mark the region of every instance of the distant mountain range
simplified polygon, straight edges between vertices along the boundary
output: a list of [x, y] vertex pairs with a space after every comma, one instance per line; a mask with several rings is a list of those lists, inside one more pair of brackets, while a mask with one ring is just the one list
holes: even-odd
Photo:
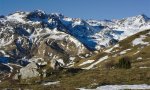
[[[54, 30], [67, 33], [68, 34], [75, 38], [85, 46], [89, 49], [96, 50], [97, 50], [103, 47], [107, 47], [116, 42], [123, 39], [140, 31], [146, 29], [150, 28], [150, 18], [149, 18], [145, 15], [140, 15], [132, 17], [122, 19], [118, 20], [84, 20], [77, 18], [72, 18], [64, 16], [65, 15], [55, 13], [51, 14], [47, 14], [42, 11], [38, 10], [37, 10], [33, 12], [18, 12], [2, 17], [1, 15], [1, 24], [10, 23], [12, 22], [19, 25], [16, 26], [27, 24], [26, 25], [30, 24], [35, 25], [40, 25], [41, 27], [34, 28], [34, 31], [31, 30], [33, 29], [28, 29], [27, 33], [29, 33], [29, 36], [35, 35], [37, 36], [39, 35], [34, 33], [38, 31], [35, 29], [42, 29], [46, 28], [51, 30], [48, 31], [52, 31]], [[43, 31], [45, 30], [40, 30]]]
[[[9, 16], [0, 16], [0, 63], [5, 63], [6, 67], [9, 62], [10, 71], [7, 66], [6, 70], [9, 72], [12, 70], [13, 74], [20, 70], [20, 73], [16, 74], [22, 75], [23, 79], [27, 77], [35, 77], [39, 75], [38, 71], [35, 70], [34, 72], [29, 70], [30, 74], [23, 76], [25, 72], [27, 70], [31, 67], [34, 66], [33, 61], [37, 66], [47, 66], [56, 69], [72, 67], [80, 67], [86, 69], [90, 69], [102, 61], [111, 57], [115, 55], [115, 54], [109, 57], [105, 55], [105, 56], [100, 58], [95, 55], [99, 55], [104, 52], [109, 54], [112, 50], [108, 49], [111, 47], [118, 48], [113, 45], [116, 45], [124, 40], [128, 39], [131, 36], [135, 35], [140, 32], [144, 32], [145, 30], [150, 29], [150, 18], [145, 15], [139, 15], [131, 17], [121, 19], [117, 20], [85, 20], [78, 18], [71, 18], [57, 13], [47, 14], [43, 11], [39, 10], [36, 10], [32, 12], [23, 12], [19, 11], [8, 15]], [[89, 63], [88, 67], [82, 66]], [[6, 78], [14, 77], [14, 74]], [[85, 61], [90, 59], [94, 61]], [[127, 48], [119, 50], [125, 50], [129, 48]], [[101, 61], [95, 62], [97, 60]], [[96, 64], [89, 64], [94, 63]], [[27, 69], [26, 64], [28, 67]]]

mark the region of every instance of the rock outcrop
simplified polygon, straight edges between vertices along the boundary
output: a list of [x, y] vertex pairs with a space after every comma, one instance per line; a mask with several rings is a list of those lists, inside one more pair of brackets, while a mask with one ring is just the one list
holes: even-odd
[[40, 75], [40, 74], [37, 70], [38, 68], [36, 64], [37, 63], [32, 62], [27, 65], [27, 66], [20, 69], [19, 73], [14, 76], [14, 79], [27, 79], [37, 77], [41, 76]]

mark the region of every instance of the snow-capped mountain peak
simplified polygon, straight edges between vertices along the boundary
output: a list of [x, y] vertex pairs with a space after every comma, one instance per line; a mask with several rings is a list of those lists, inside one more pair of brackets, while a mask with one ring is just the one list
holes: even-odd
[[[88, 58], [95, 58], [89, 61], [94, 63], [88, 66], [92, 68], [96, 65], [101, 61], [109, 58], [107, 55], [95, 62], [99, 57], [104, 56], [97, 53], [99, 52], [103, 52], [103, 50], [114, 45], [124, 39], [137, 33], [141, 31], [147, 31], [144, 29], [150, 29], [150, 19], [145, 15], [140, 15], [117, 20], [84, 20], [79, 18], [75, 18], [67, 17], [61, 14], [54, 13], [50, 14], [46, 14], [45, 12], [38, 10], [31, 12], [16, 12], [7, 16], [0, 17], [0, 56], [3, 63], [14, 63], [18, 65], [25, 66], [29, 63], [32, 62], [40, 66], [46, 65], [54, 69], [58, 69], [62, 67], [72, 67], [81, 61]], [[144, 37], [134, 40], [134, 46], [140, 43], [137, 41], [143, 41]], [[148, 42], [141, 42], [145, 45]], [[111, 50], [106, 50], [109, 51]], [[104, 53], [99, 53], [102, 54]]]
[[[100, 47], [99, 49], [105, 47], [107, 47], [116, 42], [123, 39], [140, 31], [146, 29], [150, 28], [150, 19], [145, 15], [144, 14], [126, 18], [117, 20], [85, 20], [78, 18], [73, 18], [67, 17], [61, 14], [57, 13], [47, 14], [43, 11], [39, 10], [36, 10], [32, 12], [16, 12], [7, 16], [6, 15], [6, 19], [4, 18], [0, 20], [1, 23], [9, 21], [10, 22], [14, 22], [22, 24], [28, 24], [38, 26], [38, 29], [43, 29], [48, 28], [52, 30], [52, 29], [56, 29], [59, 31], [64, 32], [71, 35], [86, 46], [88, 48], [94, 50], [98, 48], [95, 47]], [[34, 32], [37, 32], [37, 28], [34, 27]], [[27, 31], [32, 32], [33, 30], [28, 29]], [[40, 32], [38, 31], [39, 33], [37, 34], [40, 34]], [[11, 28], [13, 28], [12, 25]], [[43, 30], [40, 31], [43, 32]]]

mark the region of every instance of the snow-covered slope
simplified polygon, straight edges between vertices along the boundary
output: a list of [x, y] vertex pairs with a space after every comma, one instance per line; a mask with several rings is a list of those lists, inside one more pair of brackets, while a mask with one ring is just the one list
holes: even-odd
[[[150, 18], [149, 18], [145, 15], [140, 15], [132, 17], [122, 19], [118, 20], [85, 20], [77, 18], [73, 18], [67, 17], [61, 14], [56, 13], [48, 14], [40, 10], [36, 10], [32, 12], [16, 12], [7, 16], [1, 16], [0, 19], [0, 47], [1, 53], [0, 51], [0, 56], [5, 56], [12, 57], [18, 60], [23, 59], [30, 59], [30, 61], [44, 61], [49, 60], [53, 61], [50, 63], [57, 63], [55, 59], [59, 60], [60, 59], [62, 60], [67, 64], [73, 61], [69, 59], [71, 57], [82, 58], [86, 57], [87, 52], [90, 56], [91, 55], [93, 50], [100, 50], [108, 47], [115, 44], [119, 41], [124, 39], [127, 37], [146, 29], [150, 29]], [[32, 60], [33, 58], [37, 58], [41, 60]]]
[[[97, 85], [94, 83], [95, 81], [98, 85], [101, 80], [106, 82], [107, 74], [116, 77], [117, 74], [112, 75], [104, 72], [98, 71], [96, 70], [106, 70], [106, 68], [112, 68], [110, 67], [105, 67], [109, 61], [117, 60], [123, 56], [132, 56], [132, 65], [133, 69], [140, 68], [149, 68], [149, 57], [150, 33], [150, 19], [145, 15], [139, 15], [118, 20], [85, 20], [78, 18], [73, 18], [67, 17], [61, 14], [56, 13], [48, 14], [40, 10], [37, 10], [32, 12], [21, 12], [19, 11], [9, 15], [5, 16], [0, 16], [0, 71], [1, 75], [0, 77], [0, 81], [10, 80], [12, 83], [12, 79], [16, 80], [29, 78], [34, 77], [39, 77], [40, 81], [46, 77], [52, 79], [59, 78], [57, 81], [65, 77], [65, 85], [71, 85], [76, 86], [74, 82], [79, 78], [83, 80], [82, 84], [78, 83], [81, 88], [82, 85]], [[149, 74], [146, 70], [144, 75], [146, 75], [149, 79]], [[75, 75], [75, 80], [69, 78], [74, 78]], [[90, 83], [88, 84], [85, 83], [90, 81]], [[125, 74], [126, 77], [130, 75]], [[112, 61], [110, 64], [114, 64]], [[139, 78], [139, 75], [135, 76]], [[102, 79], [98, 79], [100, 76]], [[62, 84], [61, 80], [59, 84]], [[72, 84], [69, 84], [71, 80]], [[94, 76], [96, 79], [93, 79]], [[110, 82], [107, 84], [111, 84]], [[135, 78], [131, 79], [134, 80]], [[17, 84], [18, 87], [18, 81]]]
[[[104, 46], [109, 46], [107, 45], [110, 40], [113, 39], [117, 40], [118, 41], [122, 40], [128, 37], [129, 36], [130, 36], [137, 33], [138, 32], [145, 30], [150, 28], [150, 18], [149, 18], [145, 15], [137, 15], [139, 16], [130, 17], [118, 20], [106, 20], [102, 21], [90, 20], [87, 21], [91, 26], [96, 27], [100, 26], [104, 26], [105, 28], [100, 31], [101, 32], [96, 33], [94, 37], [96, 38], [94, 39], [98, 41], [96, 42], [100, 45], [103, 45], [101, 44], [105, 43]], [[103, 38], [100, 38], [97, 36], [101, 36], [101, 34]], [[99, 40], [97, 40], [98, 38]], [[103, 39], [101, 40], [99, 39]]]
[[50, 64], [53, 68], [57, 67], [55, 65], [57, 62], [58, 64], [60, 59], [66, 64], [62, 66], [66, 66], [70, 61], [71, 63], [70, 57], [79, 57], [80, 55], [84, 55], [85, 53], [89, 53], [89, 51], [77, 38], [72, 36], [72, 35], [67, 33], [66, 25], [65, 27], [60, 20], [60, 18], [65, 17], [60, 14], [46, 14], [42, 11], [37, 10], [33, 12], [17, 12], [13, 14], [11, 14], [5, 17], [0, 18], [0, 57], [6, 57], [6, 56], [12, 59], [14, 59], [13, 61], [9, 60], [9, 64], [11, 62], [16, 63], [20, 63], [21, 65], [28, 64], [28, 62], [33, 62], [33, 61], [41, 64], [44, 63], [50, 62], [52, 64]]
[[36, 25], [36, 27], [40, 30], [36, 30], [32, 31], [34, 29], [27, 29], [25, 30], [29, 32], [27, 33], [31, 33], [36, 32], [36, 34], [41, 34], [40, 31], [44, 32], [43, 31], [42, 29], [45, 28], [53, 29], [61, 31], [69, 34], [78, 40], [82, 43], [89, 49], [93, 50], [97, 49], [97, 50], [103, 47], [107, 47], [111, 45], [116, 43], [116, 42], [134, 34], [142, 30], [149, 29], [150, 27], [150, 19], [145, 15], [140, 15], [132, 17], [122, 19], [118, 20], [84, 20], [77, 18], [72, 18], [63, 16], [65, 15], [54, 13], [50, 14], [46, 14], [45, 12], [38, 10], [37, 10], [33, 12], [17, 12], [8, 16], [4, 17], [6, 18], [1, 18], [0, 22], [2, 23], [7, 22], [11, 22], [20, 23], [21, 25], [24, 24]]

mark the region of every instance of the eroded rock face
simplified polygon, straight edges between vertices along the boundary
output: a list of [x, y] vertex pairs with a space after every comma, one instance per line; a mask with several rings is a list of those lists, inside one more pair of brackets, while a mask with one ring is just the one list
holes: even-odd
[[[23, 19], [26, 17], [26, 14], [21, 13], [17, 13], [12, 15], [6, 20], [4, 19], [0, 20], [0, 26], [1, 24], [0, 31], [0, 42], [1, 40], [0, 48], [0, 56], [4, 56], [11, 57], [14, 59], [13, 63], [20, 63], [20, 61], [24, 62], [24, 60], [30, 60], [34, 58], [37, 59], [39, 59], [40, 62], [50, 62], [55, 59], [62, 59], [65, 64], [64, 66], [70, 62], [69, 56], [70, 57], [79, 57], [79, 56], [90, 52], [79, 40], [68, 33], [65, 32], [60, 30], [57, 27], [53, 28], [49, 27], [51, 26], [42, 27], [42, 23], [46, 22], [45, 21], [45, 19], [41, 21], [40, 22], [41, 18], [42, 12], [36, 17], [33, 18], [37, 18], [38, 16], [39, 21], [32, 20], [28, 19], [30, 20]], [[18, 15], [23, 17], [24, 18], [20, 18], [21, 21], [17, 21], [16, 19], [11, 19], [16, 17], [15, 16], [15, 15], [19, 16]], [[50, 20], [57, 17], [55, 16], [56, 17], [52, 16], [54, 17], [49, 17], [49, 20]], [[50, 26], [51, 21], [49, 21], [48, 21]], [[25, 66], [23, 65], [21, 64], [21, 66]], [[39, 62], [35, 62], [38, 63], [40, 63]]]
[[19, 74], [18, 73], [18, 78], [24, 79], [33, 78], [31, 77], [36, 77], [40, 76], [40, 74], [37, 70], [38, 68], [36, 64], [37, 63], [32, 62], [30, 63], [25, 67], [21, 68]]

